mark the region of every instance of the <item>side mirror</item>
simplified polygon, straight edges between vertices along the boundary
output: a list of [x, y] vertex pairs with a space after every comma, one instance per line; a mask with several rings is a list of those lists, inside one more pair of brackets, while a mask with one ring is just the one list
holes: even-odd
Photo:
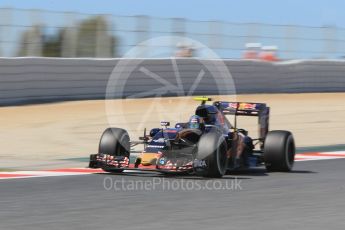
[[188, 127], [188, 123], [176, 123], [175, 128], [178, 129], [184, 129]]
[[150, 133], [150, 137], [154, 138], [153, 137], [162, 129], [158, 128], [155, 128], [151, 129]]
[[170, 122], [166, 121], [162, 121], [160, 122], [161, 126], [167, 127], [170, 126]]

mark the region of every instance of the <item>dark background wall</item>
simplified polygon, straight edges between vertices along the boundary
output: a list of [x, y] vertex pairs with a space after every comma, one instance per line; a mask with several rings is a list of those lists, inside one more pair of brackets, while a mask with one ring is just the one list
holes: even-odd
[[[117, 79], [114, 83], [115, 90], [111, 97], [115, 98], [128, 97], [141, 92], [146, 97], [158, 94], [165, 96], [186, 95], [202, 70], [204, 74], [196, 88], [192, 90], [194, 95], [236, 93], [240, 94], [253, 93], [291, 93], [314, 92], [345, 92], [345, 61], [314, 61], [310, 60], [273, 63], [239, 60], [224, 60], [225, 65], [230, 72], [233, 80], [227, 74], [224, 78], [223, 70], [217, 67], [222, 62], [213, 60], [183, 59], [176, 59], [176, 63], [183, 87], [173, 90], [166, 90], [162, 79], [174, 86], [178, 84], [171, 59], [141, 59], [129, 60], [125, 63], [118, 62], [123, 59], [71, 59], [37, 58], [1, 58], [0, 63], [0, 106], [55, 101], [92, 99], [101, 99], [105, 98], [107, 84], [111, 75]], [[149, 74], [145, 74], [145, 70], [160, 76], [160, 80]]]

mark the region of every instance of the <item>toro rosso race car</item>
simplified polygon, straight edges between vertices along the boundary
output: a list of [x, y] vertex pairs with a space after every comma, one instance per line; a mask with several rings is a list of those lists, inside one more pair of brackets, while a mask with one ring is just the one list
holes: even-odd
[[[90, 155], [89, 168], [100, 168], [107, 172], [120, 173], [127, 169], [149, 171], [157, 171], [163, 173], [189, 173], [207, 177], [221, 177], [229, 171], [260, 166], [264, 164], [268, 171], [288, 171], [292, 170], [295, 154], [295, 145], [293, 135], [288, 131], [279, 130], [269, 131], [269, 108], [263, 103], [231, 102], [217, 101], [210, 105], [205, 103], [211, 98], [203, 97], [194, 98], [201, 101], [194, 114], [187, 123], [177, 123], [172, 129], [169, 122], [161, 122], [161, 128], [153, 128], [147, 136], [145, 129], [143, 136], [137, 141], [131, 141], [126, 130], [119, 128], [109, 128], [104, 131], [99, 142], [99, 153]], [[251, 138], [246, 130], [237, 127], [237, 116], [253, 116], [258, 117], [259, 137], [255, 139]], [[143, 145], [143, 148], [135, 158], [131, 157], [131, 149], [138, 145]], [[229, 114], [234, 118], [233, 126], [229, 120]]]

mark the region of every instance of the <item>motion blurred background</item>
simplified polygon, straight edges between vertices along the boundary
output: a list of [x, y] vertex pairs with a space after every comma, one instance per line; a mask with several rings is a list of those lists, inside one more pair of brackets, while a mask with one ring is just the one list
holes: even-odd
[[[268, 52], [273, 52], [277, 59], [343, 58], [345, 54], [345, 25], [338, 22], [344, 17], [341, 10], [345, 7], [343, 1], [332, 1], [331, 5], [323, 1], [316, 1], [310, 4], [295, 0], [280, 3], [270, 0], [256, 2], [248, 1], [187, 1], [172, 1], [163, 4], [156, 0], [140, 1], [119, 1], [111, 4], [107, 1], [15, 1], [3, 0], [0, 4], [0, 56], [7, 57], [20, 57], [24, 56], [45, 57], [120, 57], [131, 48], [148, 39], [159, 36], [181, 36], [197, 40], [213, 50], [222, 58], [261, 58]], [[170, 46], [162, 47], [157, 44], [147, 44], [146, 52], [141, 53], [140, 57], [185, 56], [198, 56], [202, 51], [190, 44], [172, 42]], [[157, 55], [157, 49], [162, 53]]]

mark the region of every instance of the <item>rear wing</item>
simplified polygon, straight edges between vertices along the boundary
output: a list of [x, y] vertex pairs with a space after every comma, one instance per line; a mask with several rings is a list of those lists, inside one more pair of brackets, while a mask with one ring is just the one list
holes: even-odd
[[233, 115], [250, 116], [260, 116], [265, 110], [269, 109], [266, 105], [265, 103], [259, 103], [239, 102], [231, 102], [217, 101], [213, 103], [218, 109], [226, 115], [229, 114]]
[[[270, 108], [264, 103], [241, 102], [233, 102], [217, 101], [213, 103], [224, 115], [247, 116], [257, 116], [258, 118], [259, 132], [259, 139], [264, 140], [266, 136], [269, 129], [269, 118]], [[236, 123], [236, 119], [235, 117], [235, 121]]]

